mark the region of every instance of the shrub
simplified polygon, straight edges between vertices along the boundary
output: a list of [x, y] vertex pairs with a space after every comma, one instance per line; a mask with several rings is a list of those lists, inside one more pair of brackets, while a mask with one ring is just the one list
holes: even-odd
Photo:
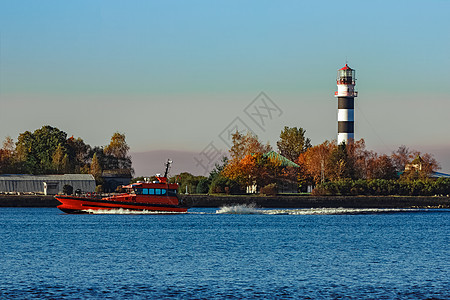
[[196, 193], [199, 194], [207, 194], [209, 192], [210, 186], [210, 182], [208, 178], [202, 178], [197, 185], [196, 189]]
[[332, 191], [334, 190], [329, 183], [323, 183], [318, 185], [312, 190], [311, 195], [318, 196], [329, 196], [334, 195]]
[[101, 185], [97, 185], [95, 189], [95, 193], [102, 193], [103, 191], [103, 186]]
[[376, 196], [385, 195], [425, 196], [438, 195], [446, 195], [450, 194], [450, 178], [440, 178], [436, 180], [431, 179], [403, 180], [389, 180], [383, 179], [361, 180], [352, 181], [346, 180], [331, 182], [320, 184], [313, 190], [313, 195], [372, 195]]
[[277, 187], [276, 183], [272, 183], [265, 186], [260, 189], [260, 194], [268, 195], [273, 196], [277, 194]]
[[241, 193], [240, 185], [236, 182], [220, 175], [215, 177], [211, 184], [209, 188], [209, 192], [212, 193], [219, 193], [236, 194]]

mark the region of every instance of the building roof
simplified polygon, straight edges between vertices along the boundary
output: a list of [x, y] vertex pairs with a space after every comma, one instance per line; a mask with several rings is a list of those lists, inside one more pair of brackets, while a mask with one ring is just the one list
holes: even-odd
[[53, 181], [63, 180], [67, 181], [90, 180], [95, 180], [92, 174], [72, 174], [50, 175], [41, 175], [19, 174], [0, 174], [0, 180], [17, 180], [24, 181], [28, 180]]
[[434, 172], [429, 176], [436, 178], [450, 178], [450, 174], [443, 173], [439, 172]]
[[265, 154], [262, 156], [267, 157], [273, 160], [279, 161], [283, 167], [294, 167], [298, 168], [300, 166], [280, 154], [274, 151], [271, 151]]

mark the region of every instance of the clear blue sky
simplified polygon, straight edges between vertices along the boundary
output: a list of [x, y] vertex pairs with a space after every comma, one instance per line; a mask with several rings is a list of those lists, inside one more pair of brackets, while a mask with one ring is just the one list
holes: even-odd
[[[219, 148], [227, 148], [218, 136], [237, 116], [261, 138], [274, 146], [284, 125], [303, 127], [314, 144], [337, 138], [337, 102], [334, 96], [336, 71], [347, 62], [356, 70], [358, 95], [355, 113], [355, 134], [357, 139], [364, 138], [369, 149], [389, 153], [400, 145], [435, 154], [445, 171], [450, 172], [450, 90], [450, 1], [149, 1], [1, 1], [0, 8], [0, 139], [9, 135], [15, 139], [22, 132], [52, 125], [93, 145], [106, 145], [114, 131], [125, 133], [132, 152], [175, 150], [199, 153], [211, 142]], [[280, 109], [281, 115], [268, 120], [263, 129], [253, 124], [244, 110], [263, 90]]]

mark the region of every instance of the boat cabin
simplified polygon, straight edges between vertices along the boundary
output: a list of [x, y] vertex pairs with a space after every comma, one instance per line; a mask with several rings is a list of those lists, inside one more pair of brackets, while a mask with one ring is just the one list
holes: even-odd
[[129, 194], [141, 195], [162, 196], [176, 197], [177, 193], [178, 185], [174, 184], [167, 183], [167, 179], [162, 177], [157, 177], [158, 181], [156, 182], [141, 182], [135, 183], [122, 187], [127, 190]]

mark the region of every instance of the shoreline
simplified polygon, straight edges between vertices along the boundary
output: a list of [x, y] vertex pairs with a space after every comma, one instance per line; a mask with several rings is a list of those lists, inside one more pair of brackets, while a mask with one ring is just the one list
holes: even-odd
[[[186, 195], [182, 194], [178, 197], [184, 204], [193, 207], [219, 207], [237, 205], [256, 205], [257, 207], [270, 208], [343, 208], [450, 208], [450, 197], [441, 196], [320, 196], [300, 195], [296, 196], [290, 195], [269, 196], [253, 195]], [[0, 195], [0, 207], [56, 207], [61, 203], [52, 196], [36, 195]]]

